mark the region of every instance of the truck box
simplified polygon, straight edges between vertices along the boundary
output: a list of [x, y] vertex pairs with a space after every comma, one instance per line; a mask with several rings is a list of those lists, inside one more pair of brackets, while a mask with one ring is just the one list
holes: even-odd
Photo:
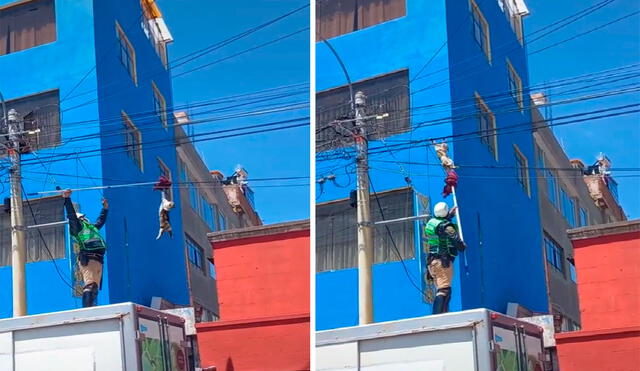
[[185, 338], [184, 320], [180, 317], [131, 303], [122, 303], [111, 305], [94, 307], [0, 320], [0, 370], [27, 371], [42, 370], [57, 371], [189, 371], [188, 360]]
[[544, 371], [543, 336], [541, 327], [484, 309], [471, 310], [339, 329], [316, 332], [316, 362], [318, 371], [342, 370], [396, 371]]

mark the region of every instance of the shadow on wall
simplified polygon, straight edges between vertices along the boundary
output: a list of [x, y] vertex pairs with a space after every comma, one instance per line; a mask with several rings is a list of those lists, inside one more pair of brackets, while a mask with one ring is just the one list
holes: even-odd
[[234, 371], [235, 369], [233, 365], [233, 362], [231, 358], [228, 358], [226, 365], [225, 371]]

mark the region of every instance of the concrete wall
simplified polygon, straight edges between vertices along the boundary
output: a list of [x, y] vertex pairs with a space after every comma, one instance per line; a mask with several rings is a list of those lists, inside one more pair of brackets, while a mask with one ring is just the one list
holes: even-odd
[[[560, 187], [566, 191], [576, 204], [576, 223], [579, 223], [579, 209], [583, 207], [588, 213], [588, 225], [595, 225], [607, 223], [607, 212], [596, 206], [589, 193], [580, 170], [554, 170], [557, 190], [556, 205], [551, 204], [545, 169], [539, 169], [535, 170], [539, 192], [540, 216], [542, 227], [542, 231], [546, 233], [563, 248], [566, 257], [574, 257], [573, 247], [566, 231], [571, 228], [563, 215], [560, 200]], [[569, 262], [564, 260], [564, 275], [547, 262], [547, 275], [551, 307], [578, 324], [580, 322], [578, 295], [576, 283], [570, 279]], [[544, 164], [536, 163], [534, 166], [560, 169], [572, 168], [569, 160], [550, 128], [541, 128], [533, 134], [537, 148], [544, 153]], [[538, 109], [532, 109], [532, 122], [542, 122], [545, 120]], [[543, 243], [542, 250], [546, 253]]]
[[583, 330], [594, 330], [632, 326], [640, 326], [640, 302], [637, 298], [640, 294], [640, 220], [608, 224], [598, 227], [590, 227], [572, 230], [570, 233], [575, 250], [576, 267], [580, 277], [578, 288]]
[[[170, 75], [163, 65], [153, 46], [141, 27], [142, 11], [139, 2], [126, 1], [108, 2], [94, 0], [98, 90], [103, 152], [101, 157], [106, 184], [131, 183], [156, 181], [161, 173], [158, 164], [160, 158], [175, 175], [177, 170], [173, 131], [165, 129], [154, 112], [152, 82], [156, 84], [166, 101], [171, 118], [173, 104]], [[171, 218], [174, 238], [166, 236], [159, 240], [155, 240], [158, 230], [158, 208], [160, 201], [160, 193], [148, 187], [117, 188], [105, 191], [105, 195], [111, 201], [110, 222], [105, 226], [110, 248], [107, 259], [110, 282], [110, 302], [132, 301], [149, 306], [152, 296], [159, 296], [178, 305], [189, 305], [189, 299], [185, 256], [183, 252], [182, 225], [180, 218]], [[143, 170], [139, 169], [122, 149], [123, 142], [121, 114], [124, 110], [142, 133]], [[138, 80], [135, 85], [119, 58], [116, 31], [116, 20], [135, 49]], [[171, 215], [180, 215], [182, 206], [178, 203]]]
[[[9, 100], [53, 89], [59, 89], [61, 118], [62, 146], [38, 151], [38, 159], [32, 154], [23, 155], [23, 185], [27, 193], [54, 189], [56, 185], [63, 187], [74, 187], [79, 184], [93, 185], [86, 179], [82, 179], [88, 175], [78, 165], [76, 154], [90, 148], [99, 148], [101, 144], [98, 139], [83, 140], [79, 142], [69, 142], [72, 137], [96, 134], [99, 129], [97, 124], [98, 112], [96, 104], [81, 105], [96, 98], [96, 76], [92, 73], [67, 99], [63, 99], [95, 64], [93, 4], [91, 0], [56, 1], [55, 5], [57, 38], [55, 42], [0, 56], [0, 87], [5, 99]], [[73, 298], [72, 291], [57, 274], [54, 264], [49, 259], [40, 262], [28, 263], [26, 269], [28, 314], [34, 314], [75, 308], [81, 305], [79, 300]], [[11, 267], [0, 267], [0, 281], [6, 289], [0, 290], [0, 317], [10, 317], [12, 313]], [[73, 194], [74, 202], [80, 203], [84, 212], [92, 218], [97, 217], [100, 209], [100, 193], [96, 191]], [[54, 260], [61, 274], [69, 282], [72, 263], [69, 258], [69, 241], [66, 242], [66, 257]], [[81, 161], [91, 172], [92, 177], [102, 178], [102, 164], [99, 158], [86, 158]], [[98, 300], [102, 303], [108, 300], [109, 286], [106, 282]], [[13, 0], [0, 0], [0, 8], [17, 2]], [[1, 192], [0, 197], [9, 197], [8, 186]], [[59, 174], [47, 177], [47, 173]], [[28, 212], [24, 218], [32, 218]], [[2, 250], [11, 247], [2, 245]]]
[[[530, 180], [530, 193], [526, 192], [518, 182], [514, 168], [516, 148], [527, 158], [529, 165], [534, 163], [533, 137], [529, 129], [528, 100], [524, 98], [522, 110], [509, 94], [507, 60], [511, 63], [521, 79], [524, 87], [529, 85], [526, 47], [521, 46], [505, 15], [495, 1], [477, 2], [489, 25], [491, 42], [491, 64], [472, 36], [468, 24], [469, 5], [467, 1], [448, 2], [447, 10], [449, 43], [449, 74], [453, 115], [466, 117], [453, 122], [453, 134], [458, 136], [478, 131], [478, 121], [475, 115], [474, 94], [479, 94], [496, 117], [497, 135], [497, 161], [479, 139], [468, 140], [458, 137], [453, 146], [456, 164], [460, 164], [459, 201], [465, 239], [469, 247], [467, 254], [469, 265], [460, 276], [462, 289], [462, 309], [485, 307], [505, 313], [508, 302], [516, 302], [534, 311], [545, 312], [547, 308], [546, 288], [542, 253], [539, 248], [541, 242], [538, 211], [537, 184]], [[528, 178], [533, 179], [535, 172], [528, 168]], [[526, 87], [523, 96], [529, 96]], [[465, 168], [465, 163], [475, 166]], [[497, 95], [502, 98], [490, 98]]]
[[575, 229], [568, 231], [576, 252], [576, 266], [580, 279], [578, 286], [580, 300], [583, 331], [556, 334], [556, 343], [560, 366], [563, 371], [572, 371], [598, 369], [629, 371], [635, 370], [640, 362], [640, 304], [638, 300], [640, 277], [640, 220], [613, 223], [600, 226]]
[[202, 367], [216, 366], [218, 370], [269, 370], [310, 370], [309, 261], [309, 220], [211, 233], [209, 236], [216, 260], [221, 317], [219, 322], [201, 323], [196, 325]]
[[287, 223], [241, 229], [236, 231], [221, 232], [210, 234], [218, 276], [218, 286], [221, 320], [228, 321], [303, 313], [309, 313], [309, 237], [308, 222], [295, 223], [294, 227]]
[[[509, 44], [510, 48], [495, 52], [491, 66], [472, 37], [468, 1], [429, 1], [407, 0], [407, 16], [329, 40], [344, 62], [353, 82], [403, 68], [409, 68], [413, 132], [390, 137], [387, 146], [408, 140], [427, 140], [477, 131], [474, 104], [474, 92], [486, 97], [498, 93], [508, 96], [506, 57], [518, 71], [524, 86], [528, 86], [528, 69], [524, 49], [518, 42], [497, 2], [480, 3], [480, 7], [490, 26], [491, 43], [495, 46]], [[465, 239], [468, 243], [467, 266], [462, 258], [455, 262], [456, 271], [451, 310], [485, 307], [502, 312], [506, 311], [508, 302], [517, 302], [535, 311], [547, 312], [547, 305], [537, 200], [537, 185], [532, 180], [530, 195], [523, 190], [514, 175], [515, 146], [533, 163], [533, 140], [530, 132], [498, 134], [499, 159], [495, 160], [476, 135], [450, 145], [450, 154], [461, 167], [458, 195]], [[423, 144], [389, 155], [372, 155], [370, 176], [376, 192], [406, 185], [403, 178], [409, 174], [417, 191], [430, 197], [432, 205], [441, 200], [444, 175], [439, 167], [404, 164], [402, 171], [395, 161], [435, 164], [439, 162], [433, 150], [426, 150]], [[399, 262], [374, 268], [374, 320], [403, 318], [431, 314], [430, 305], [425, 303], [420, 292], [413, 287]], [[357, 324], [357, 301], [347, 299], [357, 287], [355, 270], [318, 273], [316, 284], [317, 330]], [[345, 79], [334, 57], [323, 44], [317, 44], [316, 68], [318, 91], [345, 84]], [[528, 101], [520, 112], [514, 101], [504, 99], [498, 107], [487, 102], [496, 115], [498, 129], [510, 125], [527, 124]], [[349, 178], [342, 169], [351, 169], [352, 159], [317, 162], [318, 178], [334, 172], [343, 187]], [[418, 259], [405, 261], [415, 284], [422, 285], [422, 247], [417, 243]], [[318, 202], [347, 197], [349, 188], [355, 188], [352, 182], [347, 189], [327, 185]], [[370, 141], [370, 148], [385, 148], [381, 141]], [[451, 115], [468, 117], [450, 122]], [[395, 299], [402, 296], [402, 305], [396, 305]], [[463, 165], [486, 166], [491, 168], [463, 167]], [[437, 54], [418, 77], [418, 72]]]
[[[199, 269], [191, 264], [188, 264], [189, 282], [192, 303], [195, 302], [219, 316], [218, 298], [216, 280], [209, 276], [207, 260], [213, 257], [213, 251], [208, 248], [210, 244], [207, 238], [207, 233], [213, 232], [211, 228], [191, 206], [189, 196], [189, 188], [183, 184], [175, 195], [182, 205], [182, 221], [184, 228], [184, 234], [188, 236], [203, 249], [203, 257], [205, 261], [203, 269]], [[243, 222], [233, 211], [222, 188], [222, 184], [213, 179], [207, 167], [193, 145], [188, 140], [182, 127], [176, 125], [175, 133], [178, 146], [177, 151], [179, 159], [185, 164], [190, 175], [194, 181], [201, 182], [195, 185], [210, 204], [216, 205], [220, 213], [224, 215], [227, 221], [227, 229], [241, 228]], [[179, 181], [178, 173], [173, 175], [175, 183]], [[183, 247], [188, 262], [186, 243]]]
[[277, 371], [286, 370], [310, 370], [310, 360], [309, 315], [305, 316], [286, 316], [256, 320], [201, 323], [196, 325], [197, 335], [200, 352], [201, 363], [203, 367], [217, 366], [217, 370]]

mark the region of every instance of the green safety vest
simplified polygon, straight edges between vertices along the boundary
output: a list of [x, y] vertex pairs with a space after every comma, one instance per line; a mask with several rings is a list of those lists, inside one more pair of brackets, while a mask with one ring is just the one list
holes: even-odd
[[[88, 223], [84, 221], [81, 221], [82, 225], [82, 230], [78, 234], [73, 236], [74, 240], [79, 244], [80, 250], [86, 251], [90, 251], [102, 249], [106, 249], [106, 244], [103, 238], [100, 234], [98, 229], [92, 224]], [[86, 246], [88, 242], [94, 242], [99, 240], [100, 244], [89, 248]]]
[[453, 256], [457, 256], [457, 249], [455, 249], [449, 238], [445, 236], [442, 237], [437, 234], [437, 229], [442, 223], [449, 222], [443, 218], [433, 218], [428, 221], [425, 227], [426, 240], [425, 244], [426, 249], [428, 253], [441, 255], [442, 254], [447, 254]]

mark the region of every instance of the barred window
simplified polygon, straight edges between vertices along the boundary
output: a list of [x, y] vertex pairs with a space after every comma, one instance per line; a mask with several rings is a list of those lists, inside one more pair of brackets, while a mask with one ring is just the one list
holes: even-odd
[[[366, 116], [380, 115], [381, 119], [373, 119], [368, 121], [367, 132], [369, 139], [379, 139], [409, 131], [410, 125], [409, 109], [410, 104], [408, 69], [398, 71], [353, 83], [353, 92], [361, 91], [367, 96], [366, 111]], [[345, 133], [336, 131], [333, 127], [336, 120], [347, 120], [340, 123], [343, 128], [350, 130], [355, 127], [355, 122], [351, 120], [352, 116], [350, 93], [348, 85], [344, 85], [339, 87], [323, 91], [316, 94], [316, 143], [318, 152], [339, 148], [347, 144], [350, 139], [345, 137]]]
[[[29, 202], [34, 213], [37, 224], [41, 224], [65, 221], [63, 199], [57, 196], [37, 199], [31, 199]], [[39, 228], [46, 242], [46, 246], [49, 250], [54, 259], [61, 259], [66, 257], [65, 225], [41, 228]], [[0, 212], [0, 266], [6, 266], [11, 265], [11, 213]], [[48, 253], [37, 229], [31, 229], [26, 232], [27, 255], [27, 262], [31, 262], [46, 261], [51, 259]], [[36, 224], [26, 201], [23, 201], [23, 214], [25, 217], [25, 223], [27, 226]]]
[[[351, 207], [349, 198], [316, 205], [316, 268], [318, 272], [352, 268], [357, 266], [357, 226], [356, 209]], [[412, 216], [414, 200], [412, 191], [409, 187], [379, 193], [378, 195], [386, 220]], [[391, 234], [403, 260], [410, 259], [415, 256], [414, 236], [414, 223], [410, 222], [388, 224]], [[398, 261], [399, 257], [384, 226], [376, 226], [374, 230], [374, 263], [380, 263]], [[382, 219], [377, 203], [373, 200], [375, 196], [371, 195], [373, 205], [371, 209], [372, 220], [378, 221]]]
[[327, 39], [352, 32], [369, 27], [406, 15], [406, 0], [316, 0], [316, 40]]
[[[40, 93], [16, 99], [10, 100], [6, 102], [7, 109], [15, 109], [24, 123], [24, 130], [31, 133], [25, 135], [26, 143], [26, 147], [22, 150], [31, 151], [35, 151], [60, 145], [61, 141], [59, 94], [58, 89]], [[4, 132], [8, 129], [2, 128]]]
[[56, 41], [56, 31], [55, 8], [54, 0], [33, 0], [35, 1], [21, 2], [16, 5], [11, 5], [0, 10], [0, 56], [31, 48], [44, 44]]

